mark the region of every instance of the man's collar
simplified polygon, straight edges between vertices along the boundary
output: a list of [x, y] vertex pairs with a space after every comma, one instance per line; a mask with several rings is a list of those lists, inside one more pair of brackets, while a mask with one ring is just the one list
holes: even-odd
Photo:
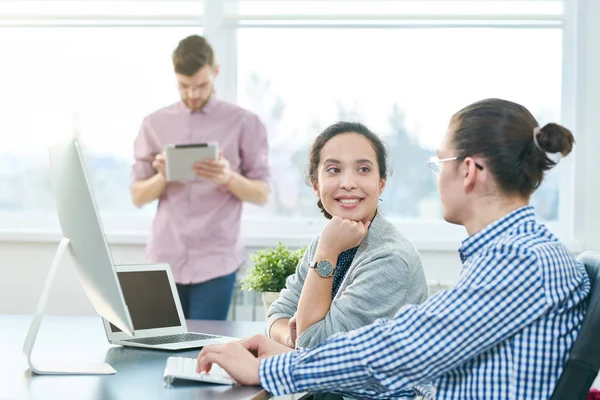
[[491, 223], [481, 230], [473, 234], [463, 241], [459, 251], [460, 258], [463, 263], [471, 256], [481, 249], [485, 245], [493, 241], [502, 235], [525, 222], [535, 220], [535, 214], [533, 206], [528, 205], [517, 209], [505, 216]]

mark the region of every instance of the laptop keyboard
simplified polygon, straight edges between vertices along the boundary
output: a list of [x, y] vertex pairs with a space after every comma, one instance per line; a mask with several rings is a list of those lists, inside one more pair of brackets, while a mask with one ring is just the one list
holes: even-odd
[[219, 336], [203, 334], [193, 333], [186, 333], [184, 334], [168, 335], [162, 336], [143, 338], [132, 339], [122, 340], [123, 342], [136, 343], [150, 345], [157, 345], [164, 344], [185, 342], [210, 339], [219, 338]]

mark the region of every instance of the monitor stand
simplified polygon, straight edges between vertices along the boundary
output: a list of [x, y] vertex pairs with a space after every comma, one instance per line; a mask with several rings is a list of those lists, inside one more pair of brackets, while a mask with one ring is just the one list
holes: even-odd
[[35, 363], [32, 359], [32, 352], [42, 320], [51, 287], [59, 265], [70, 243], [69, 238], [63, 238], [60, 242], [57, 249], [47, 278], [34, 316], [24, 343], [23, 350], [25, 356], [32, 371], [37, 374], [54, 375], [105, 375], [117, 373], [110, 365], [104, 363], [81, 363], [77, 364], [73, 363]]

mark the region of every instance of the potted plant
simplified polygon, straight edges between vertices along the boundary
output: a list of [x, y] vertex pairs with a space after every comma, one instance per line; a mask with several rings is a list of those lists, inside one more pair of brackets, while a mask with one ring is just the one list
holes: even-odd
[[260, 292], [265, 311], [265, 318], [268, 310], [272, 303], [278, 298], [279, 294], [284, 287], [287, 277], [293, 274], [299, 262], [303, 257], [306, 247], [293, 251], [279, 242], [275, 249], [269, 248], [256, 251], [249, 256], [253, 263], [253, 267], [245, 278], [241, 279], [241, 289], [250, 291]]

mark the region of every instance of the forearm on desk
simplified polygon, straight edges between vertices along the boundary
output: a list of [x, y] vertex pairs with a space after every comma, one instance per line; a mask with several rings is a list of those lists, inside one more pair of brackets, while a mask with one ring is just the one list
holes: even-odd
[[288, 346], [290, 345], [290, 336], [289, 323], [289, 319], [284, 318], [274, 322], [271, 326], [268, 335], [270, 338], [281, 344]]
[[135, 182], [131, 185], [130, 192], [132, 201], [137, 207], [141, 207], [146, 204], [160, 197], [164, 191], [167, 183], [165, 178], [160, 173], [156, 173], [155, 175], [145, 180]]
[[241, 201], [248, 202], [259, 205], [264, 205], [268, 202], [270, 191], [270, 189], [267, 183], [261, 180], [255, 180], [247, 178], [237, 172], [233, 172], [231, 179], [227, 186], [230, 191]]

